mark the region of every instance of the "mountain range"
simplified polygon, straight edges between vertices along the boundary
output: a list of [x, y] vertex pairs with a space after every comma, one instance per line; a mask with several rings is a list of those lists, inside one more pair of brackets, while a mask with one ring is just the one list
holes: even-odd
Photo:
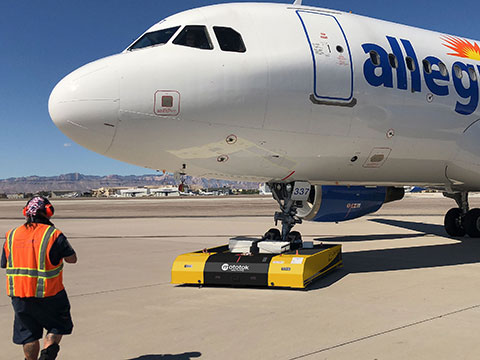
[[[8, 194], [19, 193], [33, 193], [41, 191], [51, 191], [68, 190], [82, 192], [103, 187], [133, 187], [174, 185], [178, 183], [171, 174], [130, 175], [126, 176], [116, 175], [101, 176], [87, 175], [76, 173], [71, 173], [55, 176], [46, 177], [44, 176], [33, 176], [4, 179], [0, 180], [0, 193]], [[185, 176], [185, 184], [195, 188], [202, 188], [204, 189], [229, 187], [239, 189], [257, 189], [259, 184], [255, 182], [239, 182], [222, 180], [198, 178]]]

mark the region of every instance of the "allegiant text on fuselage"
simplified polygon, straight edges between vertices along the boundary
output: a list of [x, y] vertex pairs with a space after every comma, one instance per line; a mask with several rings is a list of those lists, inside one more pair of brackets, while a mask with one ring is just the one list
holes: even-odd
[[[421, 70], [416, 53], [410, 41], [405, 39], [400, 39], [400, 43], [396, 38], [388, 36], [386, 37], [391, 48], [391, 52], [397, 59], [396, 67], [392, 67], [389, 61], [389, 53], [382, 47], [376, 44], [370, 43], [366, 43], [361, 46], [366, 54], [377, 53], [380, 61], [376, 65], [369, 57], [365, 62], [363, 68], [364, 77], [369, 84], [376, 87], [383, 86], [389, 88], [393, 88], [393, 71], [396, 70], [397, 86], [398, 90], [408, 90], [408, 85], [407, 68], [405, 59], [409, 57], [414, 65], [409, 68], [410, 76], [410, 90], [413, 92], [422, 92]], [[457, 61], [452, 64], [451, 72], [446, 71], [444, 72], [440, 71], [440, 65], [445, 63], [442, 60], [434, 56], [429, 56], [422, 60], [428, 62], [431, 66], [428, 72], [423, 65], [422, 70], [425, 85], [432, 94], [439, 96], [448, 96], [450, 93], [450, 72], [453, 80], [453, 87], [456, 93], [461, 99], [457, 100], [454, 110], [459, 114], [464, 115], [469, 115], [475, 112], [478, 106], [479, 98], [479, 92], [478, 77], [475, 68], [480, 72], [480, 65], [476, 66]], [[404, 57], [400, 44], [401, 43], [405, 51], [406, 56]]]

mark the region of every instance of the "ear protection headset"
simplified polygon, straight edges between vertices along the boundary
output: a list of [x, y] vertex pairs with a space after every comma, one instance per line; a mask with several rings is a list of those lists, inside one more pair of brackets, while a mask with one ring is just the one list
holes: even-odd
[[34, 197], [28, 201], [26, 205], [23, 209], [23, 214], [26, 218], [29, 207], [29, 204], [34, 200], [36, 200], [39, 204], [38, 210], [43, 210], [48, 218], [52, 217], [54, 214], [54, 208], [47, 198], [41, 197]]

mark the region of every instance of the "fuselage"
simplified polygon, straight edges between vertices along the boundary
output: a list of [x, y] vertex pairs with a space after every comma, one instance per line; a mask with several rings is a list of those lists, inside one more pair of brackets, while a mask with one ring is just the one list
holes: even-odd
[[[196, 9], [174, 15], [153, 26], [131, 47], [119, 54], [87, 64], [64, 78], [52, 92], [49, 104], [52, 120], [66, 135], [87, 148], [113, 158], [148, 168], [205, 177], [263, 181], [278, 180], [306, 180], [313, 184], [380, 185], [417, 185], [451, 189], [480, 190], [479, 98], [480, 50], [475, 41], [337, 11], [301, 6], [251, 3], [219, 5]], [[208, 43], [194, 45], [185, 43], [186, 28], [205, 32]], [[170, 35], [167, 29], [173, 34], [165, 43], [145, 47], [146, 34]]]

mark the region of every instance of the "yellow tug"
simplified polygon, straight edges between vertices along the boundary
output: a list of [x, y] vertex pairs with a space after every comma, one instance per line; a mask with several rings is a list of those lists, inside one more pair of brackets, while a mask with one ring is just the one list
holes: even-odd
[[[268, 287], [278, 287], [303, 289], [321, 276], [343, 265], [342, 260], [341, 245], [334, 245], [318, 244], [314, 245], [310, 242], [308, 246], [293, 250], [289, 250], [290, 246], [286, 246], [281, 253], [266, 253], [272, 249], [265, 250], [271, 242], [258, 242], [261, 251], [249, 252], [236, 252], [231, 243], [237, 240], [231, 239], [230, 244], [185, 254], [178, 256], [172, 265], [172, 284], [225, 285]], [[282, 247], [282, 242], [276, 242], [277, 247]], [[249, 240], [250, 245], [256, 242]]]

